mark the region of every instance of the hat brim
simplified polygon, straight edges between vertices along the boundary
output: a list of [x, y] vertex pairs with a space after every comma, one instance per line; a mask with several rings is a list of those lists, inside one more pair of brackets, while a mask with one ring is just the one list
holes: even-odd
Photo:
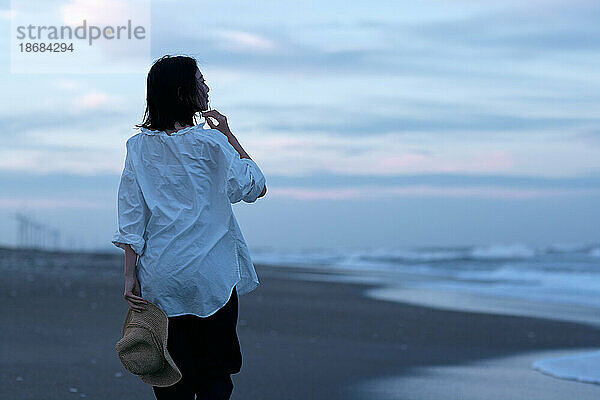
[[166, 362], [163, 369], [152, 374], [140, 375], [141, 380], [146, 383], [155, 386], [164, 387], [173, 385], [178, 382], [182, 379], [182, 375], [180, 371], [168, 353], [169, 352], [165, 352]]
[[[147, 308], [143, 312], [149, 312], [151, 313], [160, 320], [159, 328], [163, 331], [161, 335], [163, 339], [162, 347], [164, 356], [166, 361], [162, 369], [150, 374], [138, 375], [142, 381], [153, 386], [165, 387], [170, 386], [178, 382], [182, 377], [181, 372], [170, 355], [167, 348], [168, 338], [168, 318], [166, 314], [162, 309], [152, 302], [148, 301]], [[133, 317], [133, 311], [130, 307], [126, 317], [124, 327]]]

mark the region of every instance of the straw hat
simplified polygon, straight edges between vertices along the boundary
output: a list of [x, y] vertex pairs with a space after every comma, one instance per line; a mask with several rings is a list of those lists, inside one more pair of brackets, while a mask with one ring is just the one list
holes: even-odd
[[149, 301], [143, 311], [135, 312], [129, 308], [122, 330], [122, 337], [115, 345], [119, 358], [126, 369], [132, 373], [139, 376], [143, 382], [155, 386], [170, 386], [178, 382], [182, 376], [180, 371], [167, 351], [168, 325], [168, 318], [165, 312], [155, 304]]

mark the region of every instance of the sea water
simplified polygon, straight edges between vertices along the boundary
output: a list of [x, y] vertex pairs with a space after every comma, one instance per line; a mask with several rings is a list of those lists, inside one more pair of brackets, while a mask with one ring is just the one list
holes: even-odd
[[[253, 262], [283, 266], [310, 266], [333, 272], [346, 272], [337, 278], [314, 275], [315, 279], [363, 280], [368, 283], [379, 282], [383, 287], [368, 290], [366, 295], [383, 300], [409, 302], [437, 307], [562, 319], [600, 326], [600, 243], [562, 244], [536, 246], [520, 243], [479, 246], [402, 248], [390, 249], [381, 248], [361, 249], [322, 249], [292, 250], [260, 248], [251, 249]], [[598, 352], [585, 352], [561, 357], [538, 359], [530, 367], [560, 378], [600, 384], [600, 348]]]

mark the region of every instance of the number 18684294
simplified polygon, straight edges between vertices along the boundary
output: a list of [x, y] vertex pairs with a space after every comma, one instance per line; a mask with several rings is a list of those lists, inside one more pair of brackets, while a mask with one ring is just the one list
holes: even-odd
[[28, 42], [26, 43], [19, 43], [19, 47], [21, 52], [73, 52], [74, 50], [73, 43], [51, 43], [53, 42], [45, 43], [38, 43], [36, 42], [32, 43]]

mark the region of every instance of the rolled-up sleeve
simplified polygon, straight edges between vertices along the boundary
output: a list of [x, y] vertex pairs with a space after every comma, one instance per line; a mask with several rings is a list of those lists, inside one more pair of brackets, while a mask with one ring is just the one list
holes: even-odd
[[144, 234], [147, 223], [149, 213], [148, 208], [143, 196], [130, 160], [130, 151], [128, 147], [125, 165], [121, 178], [118, 190], [118, 227], [116, 231], [113, 235], [112, 242], [115, 246], [125, 249], [125, 244], [129, 244], [136, 254], [141, 256], [144, 252], [145, 246]]
[[258, 197], [264, 189], [266, 183], [266, 179], [259, 167], [253, 160], [246, 158], [240, 158], [239, 155], [234, 155], [227, 174], [227, 193], [231, 203], [236, 203], [242, 200], [247, 203], [255, 202]]

